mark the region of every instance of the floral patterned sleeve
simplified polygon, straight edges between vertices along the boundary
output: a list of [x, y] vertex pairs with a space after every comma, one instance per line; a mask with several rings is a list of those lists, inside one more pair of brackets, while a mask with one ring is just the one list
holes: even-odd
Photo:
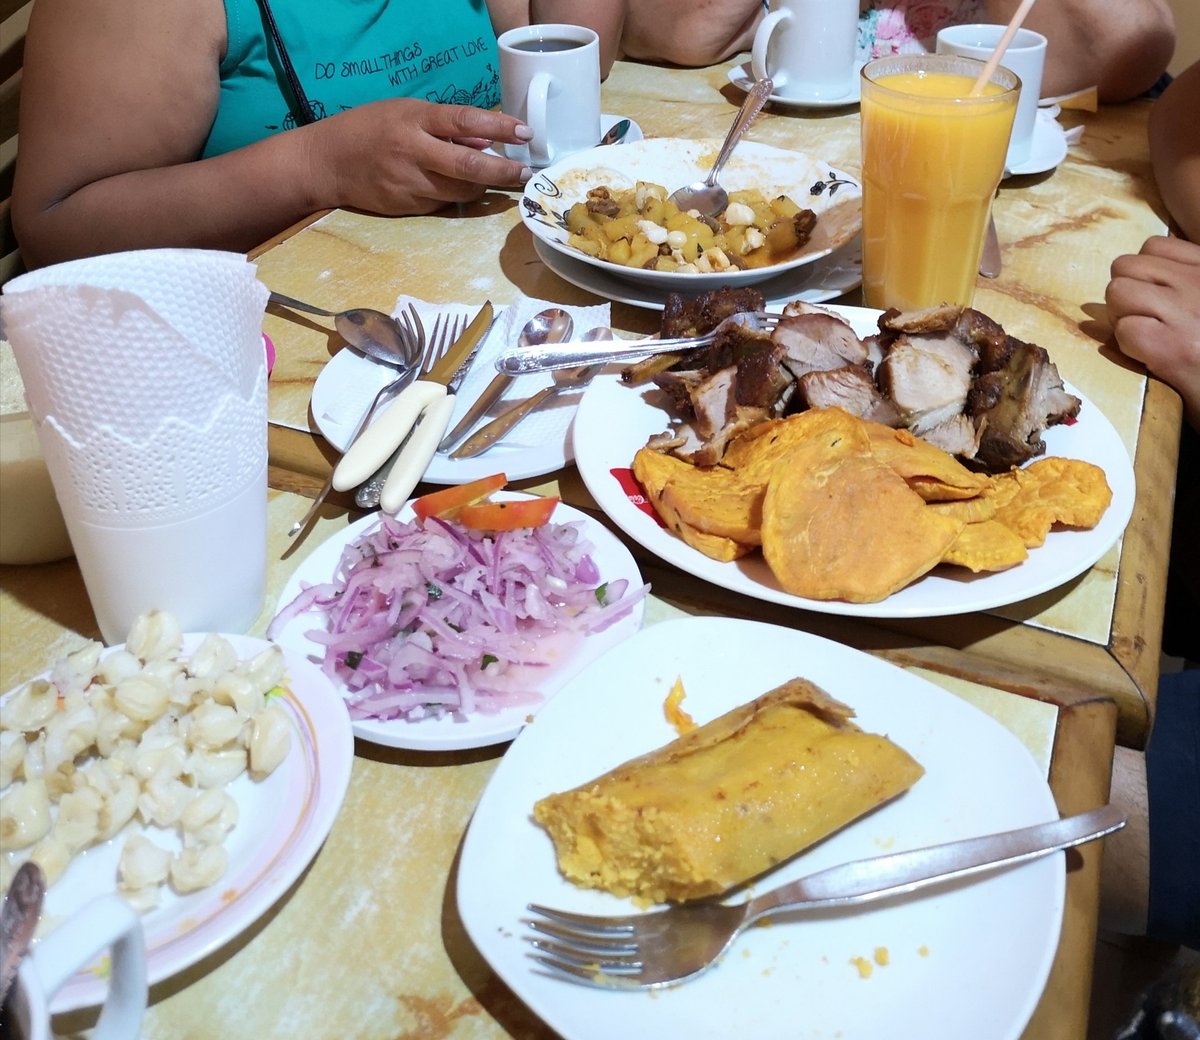
[[937, 32], [946, 25], [974, 23], [985, 19], [984, 0], [861, 0], [857, 50], [859, 60], [865, 61], [877, 57], [905, 53], [933, 51]]

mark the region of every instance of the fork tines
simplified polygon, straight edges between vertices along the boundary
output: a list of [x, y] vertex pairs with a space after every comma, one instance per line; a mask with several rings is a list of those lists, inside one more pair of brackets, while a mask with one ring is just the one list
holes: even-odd
[[600, 918], [590, 918], [531, 904], [528, 909], [546, 919], [526, 918], [524, 922], [534, 934], [524, 937], [536, 952], [530, 954], [531, 958], [551, 972], [566, 975], [573, 980], [604, 988], [635, 986], [644, 969], [632, 925], [620, 923], [613, 925]]

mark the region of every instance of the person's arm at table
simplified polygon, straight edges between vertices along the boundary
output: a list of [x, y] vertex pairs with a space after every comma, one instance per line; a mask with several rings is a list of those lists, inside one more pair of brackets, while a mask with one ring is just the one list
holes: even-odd
[[[1144, 93], [1158, 80], [1170, 61], [1174, 50], [1174, 19], [1167, 0], [1043, 0], [1032, 7], [1023, 25], [1046, 36], [1048, 43], [1042, 86], [1042, 96], [1058, 96], [1096, 84], [1101, 102], [1125, 101]], [[987, 0], [985, 21], [1007, 24], [1017, 9], [1021, 0]]]
[[1197, 114], [1200, 110], [1200, 61], [1181, 73], [1152, 105], [1149, 119], [1150, 153], [1156, 183], [1167, 210], [1186, 238], [1200, 244], [1200, 133], [1197, 129]]
[[476, 199], [488, 185], [518, 185], [526, 174], [520, 163], [454, 141], [479, 139], [518, 142], [518, 120], [495, 112], [403, 98], [374, 102], [271, 137], [223, 155], [197, 160], [218, 103], [218, 66], [225, 44], [224, 10], [220, 0], [38, 0], [32, 13], [24, 57], [19, 148], [12, 215], [23, 258], [32, 267], [83, 255], [166, 245], [246, 250], [315, 211], [338, 206], [391, 215], [434, 211], [448, 203]]

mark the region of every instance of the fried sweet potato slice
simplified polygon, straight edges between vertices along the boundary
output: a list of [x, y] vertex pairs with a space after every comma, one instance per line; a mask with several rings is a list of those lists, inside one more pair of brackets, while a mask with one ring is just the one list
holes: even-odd
[[787, 591], [810, 599], [878, 602], [936, 566], [963, 528], [963, 521], [930, 511], [922, 500], [893, 469], [871, 456], [844, 455], [821, 464], [801, 465], [802, 447], [790, 454], [768, 486], [763, 513], [763, 553], [776, 578]]
[[1099, 522], [1112, 497], [1103, 470], [1092, 464], [1080, 460], [1056, 457], [1038, 459], [1021, 470], [1014, 470], [1009, 475], [1016, 486], [1015, 494], [997, 509], [995, 519], [1011, 529], [1031, 548], [1041, 546], [1047, 534], [1056, 523], [1079, 528], [1092, 528]]
[[806, 457], [829, 459], [846, 455], [867, 455], [870, 450], [869, 437], [860, 420], [839, 408], [810, 410], [790, 416], [783, 420], [760, 423], [731, 443], [721, 464], [734, 468], [745, 483], [766, 485], [780, 467], [785, 457], [791, 462], [793, 450], [802, 447], [811, 454]]
[[863, 419], [863, 424], [870, 438], [872, 454], [897, 472], [925, 501], [947, 501], [973, 498], [991, 486], [991, 478], [987, 474], [973, 472], [964, 466], [953, 456], [903, 429], [896, 429]]
[[648, 448], [641, 448], [635, 455], [632, 467], [633, 474], [664, 524], [686, 543], [706, 556], [721, 562], [728, 562], [752, 552], [756, 545], [737, 542], [730, 538], [705, 532], [686, 522], [663, 496], [663, 492], [673, 477], [695, 472], [697, 468], [684, 461]]
[[943, 556], [942, 562], [965, 567], [976, 573], [1003, 570], [1023, 562], [1028, 554], [1023, 539], [1009, 528], [995, 520], [989, 519], [974, 523], [967, 523]]

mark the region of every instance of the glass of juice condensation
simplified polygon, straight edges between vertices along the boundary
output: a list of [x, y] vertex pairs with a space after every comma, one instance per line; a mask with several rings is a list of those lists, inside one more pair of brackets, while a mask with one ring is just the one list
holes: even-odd
[[868, 63], [861, 71], [861, 104], [864, 303], [873, 308], [919, 309], [946, 303], [969, 306], [972, 301], [992, 199], [1000, 181], [1020, 87], [1018, 76], [998, 66], [978, 97], [969, 94], [985, 63], [974, 59], [949, 55], [917, 54], [880, 58]]

